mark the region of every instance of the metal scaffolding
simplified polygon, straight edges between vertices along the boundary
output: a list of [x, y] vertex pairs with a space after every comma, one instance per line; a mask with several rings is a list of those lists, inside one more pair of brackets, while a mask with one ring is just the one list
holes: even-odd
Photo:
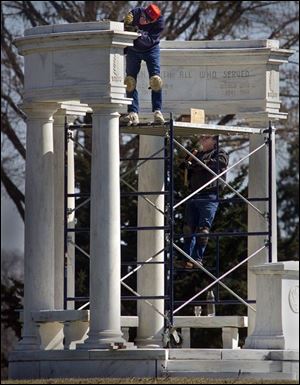
[[[165, 247], [142, 262], [131, 261], [125, 264], [137, 265], [134, 269], [121, 278], [120, 284], [131, 292], [133, 296], [122, 296], [121, 300], [143, 300], [163, 317], [165, 321], [165, 328], [175, 339], [175, 344], [179, 342], [173, 324], [173, 317], [176, 313], [189, 304], [205, 304], [209, 301], [196, 301], [198, 297], [216, 284], [220, 285], [236, 298], [236, 301], [220, 300], [218, 291], [214, 304], [226, 304], [241, 303], [255, 311], [251, 301], [245, 300], [222, 282], [224, 278], [263, 250], [268, 248], [269, 262], [272, 261], [272, 147], [272, 134], [274, 130], [270, 121], [268, 128], [262, 129], [256, 128], [187, 123], [174, 121], [171, 113], [170, 120], [163, 125], [145, 124], [128, 127], [120, 127], [121, 133], [145, 135], [156, 135], [165, 137], [165, 146], [147, 158], [133, 158], [138, 162], [136, 166], [123, 174], [120, 179], [132, 192], [121, 193], [121, 196], [138, 196], [143, 198], [157, 210], [165, 216], [165, 226], [132, 227], [121, 226], [121, 231], [137, 231], [164, 230], [165, 238]], [[262, 217], [268, 225], [268, 230], [261, 232], [222, 232], [206, 234], [205, 235], [216, 240], [216, 275], [203, 266], [199, 264], [176, 244], [176, 240], [182, 238], [184, 234], [175, 234], [174, 229], [175, 211], [185, 202], [214, 181], [224, 184], [239, 198], [231, 198], [221, 199], [218, 193], [217, 202], [244, 202]], [[216, 173], [178, 142], [175, 137], [188, 137], [192, 135], [208, 134], [216, 135], [225, 134], [258, 134], [265, 135], [265, 142], [220, 173]], [[227, 173], [242, 162], [265, 147], [268, 147], [268, 196], [264, 198], [246, 198], [221, 177]], [[182, 150], [212, 174], [212, 179], [207, 183], [178, 202], [174, 203], [174, 150], [175, 146]], [[213, 280], [209, 285], [202, 289], [195, 295], [185, 301], [177, 301], [174, 297], [174, 277], [176, 270], [174, 266], [174, 250], [193, 263]], [[258, 249], [224, 274], [220, 275], [219, 264], [219, 245], [220, 237], [231, 237], [233, 236], [242, 237], [261, 236], [265, 237], [264, 245]], [[70, 132], [76, 129], [91, 128], [91, 125], [81, 124], [69, 125], [66, 120], [65, 125], [65, 238], [64, 246], [65, 260], [68, 252], [68, 243], [72, 243], [77, 249], [87, 257], [90, 257], [81, 247], [68, 238], [69, 232], [89, 232], [89, 228], [68, 228], [68, 215], [88, 203], [90, 199], [88, 194], [67, 194], [67, 175], [68, 169], [67, 162], [68, 140], [74, 140]], [[146, 264], [158, 264], [165, 264], [165, 286], [166, 290], [164, 296], [142, 296], [123, 281], [134, 274]], [[165, 188], [164, 192], [150, 191], [138, 191], [123, 178], [146, 162], [164, 159], [165, 171]], [[86, 303], [79, 308], [83, 309], [89, 305], [89, 297], [68, 297], [66, 290], [67, 285], [66, 280], [67, 274], [65, 263], [64, 307], [67, 308], [67, 301], [81, 301]], [[164, 212], [154, 205], [146, 196], [163, 194], [165, 198], [165, 207]], [[70, 211], [67, 206], [67, 197], [87, 198]], [[163, 299], [165, 303], [165, 310], [164, 314], [151, 303], [149, 299]], [[268, 209], [265, 213], [254, 204], [260, 201], [268, 202]], [[164, 251], [164, 262], [155, 261], [155, 257]], [[91, 153], [77, 142], [90, 156]], [[201, 233], [192, 235], [201, 235]]]

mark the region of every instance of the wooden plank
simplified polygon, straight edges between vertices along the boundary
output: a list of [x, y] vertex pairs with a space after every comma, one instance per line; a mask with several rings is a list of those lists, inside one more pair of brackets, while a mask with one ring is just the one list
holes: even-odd
[[[235, 126], [225, 126], [210, 124], [203, 124], [186, 122], [182, 122], [174, 121], [174, 128], [175, 136], [190, 137], [188, 136], [201, 134], [210, 135], [228, 135], [232, 134], [236, 135], [261, 134], [262, 130], [259, 128], [255, 128]], [[168, 129], [168, 124], [162, 125], [161, 126], [157, 125], [140, 124], [136, 126], [120, 126], [120, 132], [123, 133], [145, 135], [160, 136], [164, 136]]]
[[205, 111], [203, 109], [199, 109], [191, 108], [191, 112], [190, 117], [191, 115], [190, 122], [193, 123], [205, 124]]

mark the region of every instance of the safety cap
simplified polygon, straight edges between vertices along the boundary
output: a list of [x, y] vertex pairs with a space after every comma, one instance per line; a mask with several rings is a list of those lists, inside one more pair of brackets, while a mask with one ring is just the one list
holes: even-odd
[[150, 4], [145, 10], [146, 15], [153, 21], [155, 21], [160, 17], [161, 13], [160, 9], [154, 4]]

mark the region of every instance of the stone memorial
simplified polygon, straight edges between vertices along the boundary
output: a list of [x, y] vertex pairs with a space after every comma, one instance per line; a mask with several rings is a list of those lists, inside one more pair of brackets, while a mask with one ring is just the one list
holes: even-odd
[[[124, 343], [120, 326], [120, 285], [115, 283], [120, 281], [120, 190], [118, 161], [119, 157], [119, 106], [130, 104], [130, 100], [125, 97], [123, 57], [123, 51], [126, 46], [131, 45], [137, 34], [130, 32], [125, 32], [122, 23], [105, 21], [92, 23], [79, 23], [36, 27], [26, 31], [24, 37], [15, 40], [19, 51], [25, 58], [25, 80], [23, 108], [27, 115], [27, 149], [28, 153], [26, 166], [25, 271], [24, 320], [22, 339], [16, 350], [35, 350], [41, 347], [31, 315], [31, 311], [52, 310], [57, 304], [58, 300], [54, 301], [54, 273], [59, 262], [55, 258], [54, 231], [58, 215], [54, 216], [55, 181], [54, 176], [54, 160], [57, 155], [54, 151], [53, 124], [53, 115], [62, 107], [62, 103], [73, 101], [88, 105], [93, 111], [93, 144], [91, 206], [91, 268], [92, 276], [90, 284], [91, 296], [91, 311], [89, 336], [82, 348], [106, 346], [116, 343]], [[63, 253], [60, 266], [63, 266]], [[103, 221], [99, 222], [99, 214]], [[98, 180], [103, 182], [100, 186]]]
[[[251, 113], [268, 112], [270, 116], [284, 117], [284, 114], [280, 113], [279, 80], [279, 65], [288, 61], [291, 51], [279, 48], [279, 42], [275, 40], [236, 40], [232, 41], [161, 41], [161, 75], [163, 82], [163, 111], [181, 114], [188, 113], [191, 107], [204, 109], [207, 115], [243, 113]], [[138, 89], [140, 97], [141, 110], [149, 112], [151, 107], [149, 100], [148, 80], [147, 71], [144, 64], [138, 79]]]
[[[23, 111], [27, 114], [26, 203], [25, 232], [25, 285], [22, 339], [9, 358], [9, 377], [14, 378], [121, 376], [151, 377], [164, 375], [177, 364], [171, 361], [185, 354], [162, 349], [159, 336], [163, 326], [163, 318], [154, 317], [144, 305], [139, 305], [138, 319], [127, 320], [125, 326], [138, 326], [137, 345], [148, 349], [131, 349], [121, 332], [120, 295], [120, 194], [119, 159], [119, 114], [132, 100], [125, 97], [123, 48], [132, 45], [138, 34], [124, 31], [123, 23], [107, 21], [97, 22], [40, 26], [25, 31], [25, 36], [15, 40], [19, 53], [24, 56], [25, 78]], [[243, 116], [252, 127], [267, 128], [269, 120], [285, 118], [285, 114], [280, 111], [279, 86], [279, 65], [286, 62], [292, 52], [280, 49], [278, 41], [268, 40], [244, 41], [223, 41], [161, 42], [164, 112], [172, 112], [177, 116], [188, 113], [192, 107], [203, 109], [206, 115], [235, 114]], [[64, 261], [61, 236], [62, 174], [58, 169], [62, 161], [63, 116], [83, 115], [88, 111], [93, 111], [92, 166], [91, 178], [90, 285], [90, 313], [62, 308], [63, 285], [61, 267]], [[218, 362], [224, 373], [240, 366], [246, 375], [263, 371], [266, 376], [273, 370], [291, 379], [295, 374], [295, 367], [263, 362], [267, 353], [263, 352], [251, 367], [246, 360], [253, 359], [251, 352], [244, 351], [241, 361], [235, 353], [219, 351], [204, 352], [206, 363], [201, 352], [187, 353], [186, 357], [192, 357], [193, 367], [201, 361], [202, 371], [213, 372]], [[250, 166], [249, 184], [256, 196], [264, 197], [268, 188], [266, 154], [266, 149], [260, 153], [256, 153]], [[139, 189], [151, 191], [150, 181], [159, 192], [163, 189], [163, 169], [161, 164], [140, 171]], [[138, 252], [142, 260], [161, 249], [163, 244], [163, 232], [139, 237]], [[164, 295], [163, 266], [151, 271], [151, 280], [141, 273], [138, 277], [138, 292], [144, 285], [156, 295]], [[270, 262], [276, 263], [276, 201], [274, 147], [271, 166], [273, 175], [272, 183], [272, 257]], [[143, 115], [150, 112], [150, 96], [145, 68], [137, 79]], [[161, 225], [164, 216], [153, 211], [147, 214], [148, 207], [139, 204], [139, 225]], [[150, 139], [142, 136], [140, 142], [140, 156], [154, 152], [163, 144], [163, 138], [153, 138], [150, 131]], [[265, 230], [266, 223], [249, 209], [249, 231]], [[256, 299], [255, 273], [249, 267], [248, 299]], [[250, 129], [250, 148], [265, 142], [265, 134]], [[249, 255], [261, 246], [261, 240], [248, 239]], [[265, 250], [251, 261], [255, 264], [266, 264], [268, 254]], [[250, 332], [254, 329], [255, 315], [249, 314]], [[296, 361], [295, 355], [287, 353], [282, 360]], [[157, 300], [156, 305], [163, 313], [163, 300]], [[223, 325], [219, 319], [216, 326], [226, 328], [237, 325]], [[163, 199], [156, 198], [158, 207], [163, 209]], [[294, 289], [289, 295], [294, 309]], [[203, 125], [202, 129], [215, 130], [214, 126]], [[72, 180], [68, 180], [69, 190], [73, 190]], [[261, 209], [267, 211], [266, 203], [262, 202]], [[69, 292], [75, 290], [70, 282]], [[255, 169], [259, 163], [260, 173]]]

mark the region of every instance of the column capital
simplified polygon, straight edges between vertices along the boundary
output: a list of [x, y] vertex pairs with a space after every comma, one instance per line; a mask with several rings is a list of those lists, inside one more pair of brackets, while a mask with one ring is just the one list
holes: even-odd
[[101, 115], [105, 115], [110, 114], [115, 115], [113, 114], [119, 115], [119, 112], [117, 112], [121, 109], [121, 105], [110, 103], [105, 101], [105, 100], [102, 102], [89, 102], [89, 106], [91, 109], [93, 114]]
[[91, 108], [87, 105], [89, 104], [85, 104], [75, 101], [65, 101], [67, 102], [59, 103], [59, 110], [60, 110], [64, 111], [67, 116], [85, 116], [87, 112], [91, 112]]
[[53, 116], [54, 121], [53, 123], [54, 127], [58, 127], [57, 126], [60, 128], [64, 127], [65, 122], [65, 118], [67, 118], [67, 123], [73, 122], [78, 115], [75, 113], [62, 108], [59, 108], [55, 113]]
[[42, 119], [46, 118], [51, 119], [52, 117], [59, 107], [60, 106], [56, 103], [52, 102], [37, 102], [39, 103], [23, 101], [25, 102], [19, 106], [24, 111], [28, 118], [35, 119]]
[[55, 112], [53, 117], [54, 121], [54, 127], [59, 126], [59, 127], [63, 127], [64, 125], [66, 114], [66, 110], [59, 108], [58, 108], [56, 112]]
[[72, 101], [68, 102], [58, 103], [58, 108], [56, 112], [55, 111], [54, 121], [54, 125], [60, 125], [64, 124], [64, 120], [66, 116], [68, 121], [73, 121], [76, 117], [81, 116], [85, 116], [87, 112], [92, 112], [92, 110], [87, 104], [83, 104], [75, 101]]
[[270, 119], [268, 113], [264, 112], [263, 113], [256, 114], [258, 113], [249, 114], [245, 114], [245, 116], [243, 116], [244, 120], [252, 126], [259, 127], [267, 127]]
[[265, 128], [263, 127], [268, 127], [269, 121], [275, 122], [279, 120], [286, 119], [287, 117], [285, 113], [274, 113], [264, 112], [261, 112], [257, 113], [242, 113], [241, 118], [245, 120], [250, 126], [255, 127], [260, 127]]
[[109, 107], [104, 107], [101, 105], [94, 105], [90, 107], [92, 107], [94, 119], [95, 119], [96, 116], [100, 116], [98, 117], [104, 116], [114, 118], [118, 118], [120, 117], [120, 113], [115, 109], [117, 108]]

